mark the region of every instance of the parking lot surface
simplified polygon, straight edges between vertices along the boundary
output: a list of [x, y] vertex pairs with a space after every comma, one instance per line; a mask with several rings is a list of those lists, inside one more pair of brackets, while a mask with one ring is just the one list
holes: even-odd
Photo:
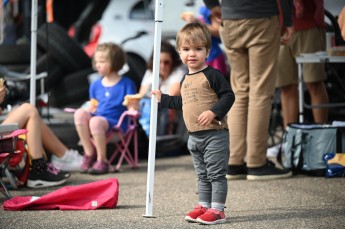
[[[116, 208], [85, 211], [62, 211], [58, 210], [30, 211], [8, 211], [0, 210], [0, 228], [129, 228], [204, 228], [208, 226], [185, 222], [184, 217], [185, 213], [193, 209], [197, 202], [197, 180], [194, 174], [191, 158], [188, 154], [176, 157], [169, 157], [157, 159], [155, 165], [155, 180], [153, 202], [153, 218], [145, 218], [147, 173], [147, 160], [141, 161], [139, 170], [132, 170], [124, 164], [121, 172], [98, 176], [94, 176], [83, 174], [73, 173], [67, 185], [77, 185], [111, 177], [118, 178], [120, 191], [118, 204]], [[344, 192], [345, 178], [335, 178], [311, 177], [299, 175], [292, 178], [279, 180], [265, 181], [251, 181], [241, 180], [228, 182], [229, 188], [225, 212], [227, 219], [226, 224], [209, 226], [213, 228], [295, 228], [345, 228], [345, 196]], [[41, 196], [58, 189], [54, 188], [34, 189], [22, 188], [18, 190], [11, 190], [11, 196]], [[3, 196], [0, 196], [1, 207], [5, 200]]]

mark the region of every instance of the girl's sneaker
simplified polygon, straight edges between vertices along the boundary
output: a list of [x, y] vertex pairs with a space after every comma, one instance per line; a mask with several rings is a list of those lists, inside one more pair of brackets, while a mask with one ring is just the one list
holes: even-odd
[[96, 161], [93, 165], [88, 171], [88, 173], [95, 175], [99, 175], [109, 173], [114, 171], [112, 167], [109, 162], [101, 161]]
[[33, 169], [30, 170], [28, 177], [27, 186], [30, 188], [35, 188], [50, 187], [60, 185], [65, 183], [70, 176], [70, 174], [71, 173], [62, 171], [51, 164], [50, 163], [46, 163], [45, 165], [44, 163], [44, 169], [43, 167], [42, 172], [38, 172], [37, 170]]
[[203, 224], [209, 224], [207, 225], [215, 224], [219, 224], [227, 222], [225, 217], [224, 212], [216, 210], [216, 209], [209, 208], [207, 211], [196, 219], [196, 222]]
[[185, 216], [185, 220], [189, 222], [198, 222], [196, 221], [198, 217], [204, 214], [207, 210], [208, 209], [200, 205], [199, 205], [197, 206], [193, 209], [194, 210], [190, 212]]
[[83, 173], [87, 173], [90, 168], [92, 167], [94, 160], [94, 156], [88, 156], [84, 154], [80, 168], [80, 172]]

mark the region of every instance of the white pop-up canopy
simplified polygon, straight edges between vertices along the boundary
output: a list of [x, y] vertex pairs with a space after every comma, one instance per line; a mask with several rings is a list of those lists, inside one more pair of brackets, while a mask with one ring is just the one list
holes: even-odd
[[31, 19], [31, 46], [30, 67], [30, 103], [35, 106], [36, 100], [36, 69], [37, 39], [37, 12], [38, 1], [36, 0], [32, 0]]
[[[148, 166], [147, 183], [146, 206], [146, 211], [144, 217], [153, 217], [153, 200], [154, 178], [155, 159], [156, 149], [156, 143], [157, 121], [157, 117], [158, 103], [156, 97], [152, 95], [151, 102], [150, 130], [149, 139], [149, 149]], [[159, 72], [161, 40], [161, 28], [163, 20], [163, 0], [156, 0], [155, 7], [155, 29], [154, 40], [153, 63], [153, 82], [152, 89], [158, 89], [159, 79]]]
[[[149, 150], [148, 167], [147, 184], [146, 207], [145, 217], [153, 217], [153, 198], [154, 176], [156, 143], [157, 121], [158, 102], [155, 96], [152, 96], [151, 101], [150, 133], [149, 138]], [[36, 65], [37, 43], [37, 0], [32, 0], [31, 35], [31, 48], [30, 71], [31, 75], [30, 80], [30, 103], [35, 105], [36, 97]], [[156, 0], [155, 7], [155, 26], [154, 47], [153, 64], [153, 80], [152, 89], [158, 89], [159, 79], [160, 48], [161, 40], [161, 28], [163, 20], [163, 0]]]

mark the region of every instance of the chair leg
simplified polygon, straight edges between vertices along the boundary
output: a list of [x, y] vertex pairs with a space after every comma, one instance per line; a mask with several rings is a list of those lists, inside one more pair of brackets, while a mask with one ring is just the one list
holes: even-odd
[[116, 170], [120, 170], [121, 164], [122, 166], [123, 159], [125, 159], [130, 166], [133, 166], [133, 159], [130, 154], [130, 151], [128, 150], [128, 146], [118, 146], [123, 149], [119, 149], [120, 155], [121, 155], [117, 164], [116, 169]]
[[9, 181], [9, 182], [13, 189], [18, 189], [18, 187], [15, 181], [16, 181], [16, 179], [12, 173], [8, 170], [8, 168], [5, 169], [5, 174]]
[[11, 196], [7, 188], [2, 179], [4, 176], [4, 172], [7, 168], [8, 163], [9, 161], [9, 157], [5, 159], [0, 165], [0, 185], [1, 185], [0, 189], [1, 191], [8, 200], [9, 198], [10, 200]]
[[138, 167], [138, 135], [137, 128], [134, 133], [134, 166], [135, 168]]
[[[136, 129], [133, 130], [135, 131], [132, 131], [125, 136], [122, 136], [118, 135], [119, 139], [119, 140], [116, 144], [115, 142], [116, 148], [116, 149], [109, 161], [111, 164], [119, 154], [120, 156], [116, 166], [116, 170], [120, 170], [120, 168], [122, 164], [124, 159], [125, 159], [129, 166], [134, 169], [138, 167], [138, 133]], [[132, 139], [133, 139], [134, 143], [134, 148], [133, 152], [129, 150], [129, 146]]]
[[[109, 160], [110, 165], [113, 161], [114, 161], [116, 157], [119, 153], [120, 152], [117, 148], [116, 150], [113, 154]], [[118, 147], [117, 144], [116, 147]]]
[[[2, 179], [2, 177], [0, 177], [0, 184], [1, 184], [3, 191], [2, 189], [1, 191], [8, 200], [9, 198], [10, 200], [11, 196], [8, 190], [7, 189], [7, 188], [3, 182]], [[0, 188], [1, 189], [1, 186]]]

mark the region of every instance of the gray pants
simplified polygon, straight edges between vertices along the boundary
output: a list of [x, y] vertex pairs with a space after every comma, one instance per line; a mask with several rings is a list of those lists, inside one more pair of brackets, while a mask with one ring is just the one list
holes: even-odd
[[190, 134], [188, 141], [188, 148], [192, 156], [195, 172], [198, 178], [198, 184], [199, 202], [205, 202], [210, 203], [214, 202], [221, 203], [225, 203], [227, 194], [227, 181], [226, 176], [229, 157], [229, 131], [225, 129], [226, 130], [218, 130], [204, 131]]

